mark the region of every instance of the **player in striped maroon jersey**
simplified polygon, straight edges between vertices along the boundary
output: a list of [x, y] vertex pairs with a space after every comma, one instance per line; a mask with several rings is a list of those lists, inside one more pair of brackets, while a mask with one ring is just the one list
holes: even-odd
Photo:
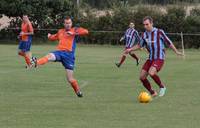
[[140, 39], [139, 35], [136, 29], [134, 28], [135, 26], [133, 22], [130, 22], [129, 27], [126, 31], [124, 35], [120, 40], [120, 42], [124, 40], [125, 42], [125, 48], [122, 54], [122, 56], [119, 62], [120, 63], [115, 63], [117, 67], [120, 67], [123, 63], [125, 61], [126, 57], [128, 54], [133, 58], [136, 60], [137, 67], [139, 64], [139, 59], [135, 53], [134, 52], [130, 52], [128, 53], [127, 54], [126, 49], [129, 49], [138, 43], [139, 43]]
[[164, 64], [165, 54], [165, 44], [169, 46], [177, 55], [182, 55], [180, 56], [184, 55], [176, 49], [172, 42], [166, 35], [162, 29], [160, 29], [153, 27], [153, 19], [150, 17], [148, 16], [143, 19], [143, 24], [146, 31], [142, 34], [142, 38], [141, 39], [140, 44], [136, 45], [133, 47], [129, 49], [127, 49], [127, 53], [131, 51], [134, 51], [142, 47], [146, 47], [149, 52], [149, 57], [143, 66], [140, 75], [140, 79], [146, 89], [150, 92], [152, 96], [157, 96], [157, 92], [153, 89], [148, 79], [147, 78], [148, 75], [154, 80], [156, 84], [160, 87], [159, 96], [164, 96], [166, 90], [166, 86], [161, 81], [158, 75], [159, 70], [160, 71]]

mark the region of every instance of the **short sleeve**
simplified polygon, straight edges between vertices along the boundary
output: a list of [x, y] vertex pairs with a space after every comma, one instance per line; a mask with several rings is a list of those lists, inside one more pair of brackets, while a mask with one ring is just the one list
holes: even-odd
[[143, 32], [139, 42], [140, 47], [146, 47], [147, 42], [146, 44], [144, 33]]
[[161, 35], [161, 37], [168, 46], [169, 46], [173, 43], [172, 42], [167, 36], [163, 30], [159, 30], [159, 31]]

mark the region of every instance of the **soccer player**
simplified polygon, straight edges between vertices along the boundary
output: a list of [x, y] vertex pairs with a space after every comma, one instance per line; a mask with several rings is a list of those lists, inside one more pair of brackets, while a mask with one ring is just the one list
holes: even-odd
[[140, 75], [140, 79], [144, 86], [150, 93], [153, 97], [156, 96], [157, 96], [157, 92], [153, 89], [148, 79], [147, 78], [148, 74], [154, 80], [156, 84], [160, 87], [159, 96], [164, 96], [166, 89], [166, 88], [165, 84], [161, 81], [159, 75], [158, 77], [158, 72], [160, 71], [164, 64], [165, 54], [165, 48], [164, 44], [168, 45], [177, 55], [182, 55], [180, 56], [184, 55], [176, 49], [172, 42], [166, 35], [162, 29], [160, 29], [153, 27], [153, 19], [150, 17], [148, 16], [143, 19], [143, 24], [146, 31], [143, 34], [140, 43], [131, 48], [126, 51], [128, 54], [130, 51], [134, 51], [142, 47], [146, 47], [149, 52], [149, 57], [143, 66]]
[[117, 67], [120, 67], [123, 63], [125, 61], [126, 57], [128, 54], [136, 60], [137, 67], [139, 64], [139, 59], [136, 54], [132, 51], [128, 52], [124, 52], [127, 50], [125, 49], [129, 49], [135, 45], [140, 41], [140, 38], [138, 33], [137, 30], [134, 29], [135, 26], [133, 22], [130, 22], [129, 27], [126, 31], [124, 35], [120, 40], [120, 42], [124, 40], [125, 40], [125, 48], [122, 54], [122, 55], [121, 59], [119, 63], [115, 63]]
[[76, 44], [78, 36], [86, 35], [88, 34], [88, 30], [80, 27], [72, 27], [72, 19], [69, 17], [68, 17], [64, 19], [64, 27], [63, 29], [59, 29], [57, 33], [56, 34], [52, 34], [48, 33], [48, 39], [52, 41], [58, 40], [59, 42], [58, 46], [56, 51], [51, 52], [45, 56], [39, 59], [36, 59], [34, 56], [32, 59], [32, 63], [33, 61], [35, 67], [40, 66], [38, 65], [43, 65], [49, 62], [61, 62], [64, 67], [66, 71], [66, 76], [68, 81], [71, 85], [74, 90], [74, 91], [78, 97], [82, 97], [83, 95], [78, 84], [77, 80], [74, 78], [73, 73], [75, 61], [75, 54]]
[[19, 39], [20, 40], [18, 49], [19, 49], [18, 51], [18, 55], [22, 56], [22, 58], [23, 56], [27, 65], [26, 68], [30, 68], [31, 64], [30, 60], [32, 56], [31, 52], [30, 52], [32, 40], [32, 36], [34, 33], [34, 31], [31, 23], [27, 15], [23, 15], [22, 19], [21, 30], [21, 31], [18, 37]]

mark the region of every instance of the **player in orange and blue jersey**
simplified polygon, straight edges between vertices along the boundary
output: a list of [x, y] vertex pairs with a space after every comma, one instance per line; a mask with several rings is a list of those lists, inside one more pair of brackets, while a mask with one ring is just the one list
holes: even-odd
[[26, 67], [28, 68], [32, 65], [31, 64], [30, 60], [32, 56], [30, 51], [31, 47], [32, 40], [32, 36], [34, 33], [34, 31], [31, 23], [27, 15], [23, 15], [21, 27], [21, 31], [18, 37], [20, 40], [18, 50], [19, 48], [18, 53], [18, 55], [23, 56], [27, 65]]
[[46, 56], [39, 59], [37, 59], [34, 57], [32, 58], [33, 66], [38, 67], [36, 66], [47, 64], [45, 63], [52, 62], [61, 62], [62, 64], [65, 68], [67, 76], [66, 76], [69, 83], [70, 83], [78, 97], [82, 97], [83, 95], [78, 84], [77, 80], [74, 78], [73, 73], [75, 61], [75, 54], [76, 44], [78, 36], [86, 35], [88, 34], [88, 30], [80, 27], [72, 27], [72, 19], [69, 17], [67, 17], [64, 21], [64, 26], [65, 28], [58, 30], [59, 31], [55, 34], [48, 34], [48, 39], [52, 41], [58, 40], [59, 42], [58, 46], [56, 51], [51, 52], [47, 55]]

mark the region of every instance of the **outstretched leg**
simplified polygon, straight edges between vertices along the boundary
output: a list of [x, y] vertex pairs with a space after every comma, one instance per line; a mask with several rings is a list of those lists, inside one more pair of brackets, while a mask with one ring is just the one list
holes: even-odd
[[39, 65], [43, 65], [51, 61], [56, 61], [56, 57], [54, 53], [50, 53], [45, 56], [39, 59], [35, 58], [37, 57], [32, 57], [31, 62], [31, 64], [32, 62], [35, 67], [37, 67]]
[[37, 65], [43, 65], [49, 62], [50, 61], [55, 61], [56, 59], [55, 55], [53, 53], [49, 53], [49, 54], [37, 60]]

